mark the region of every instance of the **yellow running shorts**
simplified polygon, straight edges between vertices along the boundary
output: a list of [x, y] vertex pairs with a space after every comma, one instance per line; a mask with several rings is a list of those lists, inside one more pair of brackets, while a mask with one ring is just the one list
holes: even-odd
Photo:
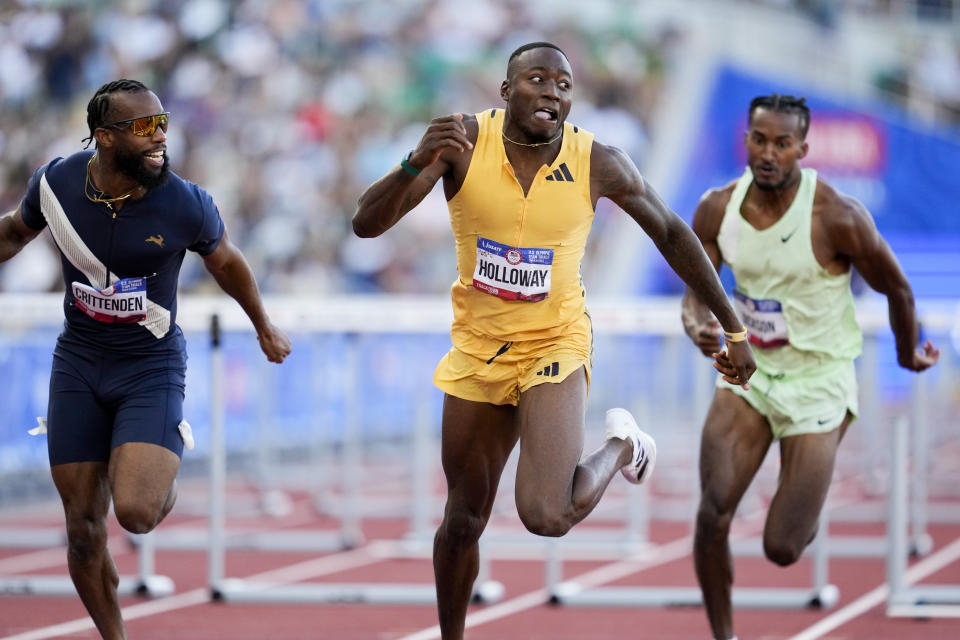
[[471, 354], [455, 346], [440, 360], [434, 375], [434, 384], [448, 394], [463, 399], [500, 405], [508, 404], [517, 405], [522, 392], [541, 383], [560, 383], [583, 366], [589, 383], [592, 365], [592, 333], [589, 317], [584, 314], [584, 319], [575, 323], [570, 329], [555, 337], [511, 342], [472, 333], [468, 336], [454, 336], [454, 344], [469, 345]]

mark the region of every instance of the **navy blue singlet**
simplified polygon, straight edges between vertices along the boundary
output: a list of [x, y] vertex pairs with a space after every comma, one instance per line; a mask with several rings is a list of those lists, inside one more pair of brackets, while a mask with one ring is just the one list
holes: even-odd
[[[84, 150], [65, 159], [58, 158], [37, 170], [31, 179], [21, 209], [25, 224], [36, 231], [48, 226], [60, 250], [66, 292], [64, 298], [65, 325], [55, 348], [47, 421], [50, 464], [108, 460], [111, 449], [126, 442], [148, 442], [164, 446], [180, 455], [183, 447], [177, 428], [182, 418], [186, 359], [185, 342], [176, 322], [177, 282], [186, 249], [207, 257], [217, 248], [225, 228], [214, 202], [206, 191], [172, 173], [166, 183], [149, 191], [141, 200], [126, 200], [119, 212], [104, 203], [90, 201], [84, 194], [87, 164], [94, 152]], [[128, 282], [139, 287], [128, 301], [120, 294]], [[121, 304], [131, 312], [117, 311]]]

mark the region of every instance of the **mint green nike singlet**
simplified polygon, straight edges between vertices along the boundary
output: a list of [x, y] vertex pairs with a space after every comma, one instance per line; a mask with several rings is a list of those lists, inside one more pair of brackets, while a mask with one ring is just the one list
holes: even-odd
[[735, 186], [719, 229], [718, 244], [723, 262], [730, 266], [736, 279], [735, 302], [739, 316], [747, 329], [759, 369], [771, 375], [800, 375], [820, 372], [830, 364], [853, 361], [861, 352], [862, 335], [855, 318], [853, 298], [850, 288], [850, 271], [834, 276], [818, 263], [812, 249], [811, 230], [812, 210], [818, 174], [814, 169], [801, 169], [801, 180], [795, 199], [780, 219], [767, 229], [757, 230], [740, 214], [743, 200], [753, 180], [752, 173], [748, 167]]

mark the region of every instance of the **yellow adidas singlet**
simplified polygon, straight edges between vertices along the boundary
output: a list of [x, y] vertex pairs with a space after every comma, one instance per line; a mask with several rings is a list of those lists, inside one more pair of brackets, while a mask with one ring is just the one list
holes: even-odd
[[568, 326], [582, 321], [586, 311], [580, 266], [594, 215], [590, 194], [590, 159], [594, 135], [566, 122], [561, 150], [551, 165], [540, 167], [526, 197], [508, 161], [501, 136], [505, 112], [498, 108], [476, 114], [480, 129], [470, 165], [460, 190], [447, 204], [456, 241], [458, 276], [451, 289], [454, 314], [452, 337], [456, 349], [483, 357], [491, 339], [507, 342], [550, 338], [563, 335]]

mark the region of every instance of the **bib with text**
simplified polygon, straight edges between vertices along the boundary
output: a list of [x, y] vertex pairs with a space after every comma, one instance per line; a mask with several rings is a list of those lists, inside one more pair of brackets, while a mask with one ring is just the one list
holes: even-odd
[[146, 279], [142, 277], [120, 279], [111, 286], [101, 290], [79, 282], [71, 283], [76, 306], [93, 319], [106, 323], [135, 323], [146, 319]]
[[533, 248], [518, 248], [505, 245], [478, 236], [476, 265], [473, 277], [473, 287], [502, 299], [537, 302], [549, 296], [554, 253], [553, 249]]
[[747, 296], [738, 290], [734, 290], [734, 300], [736, 309], [748, 333], [748, 339], [751, 345], [762, 348], [772, 348], [789, 344], [786, 321], [779, 301], [770, 299], [764, 300], [757, 300]]

